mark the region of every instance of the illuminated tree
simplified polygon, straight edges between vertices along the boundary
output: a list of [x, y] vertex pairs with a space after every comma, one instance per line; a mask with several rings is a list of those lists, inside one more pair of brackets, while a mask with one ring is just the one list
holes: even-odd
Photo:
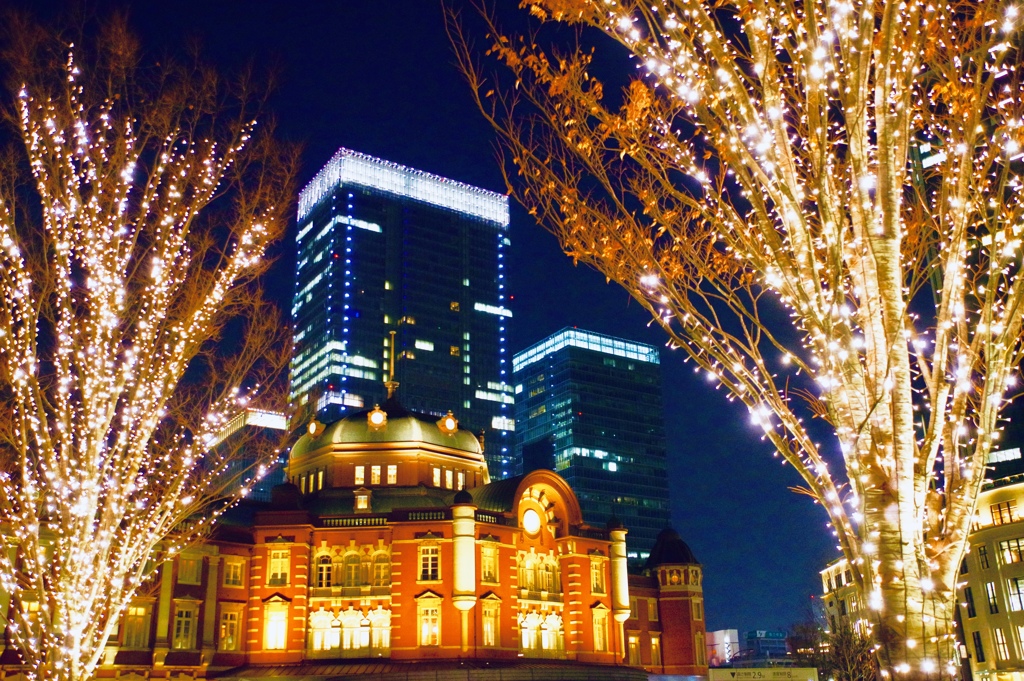
[[820, 679], [835, 681], [871, 681], [877, 678], [877, 661], [874, 651], [874, 643], [852, 627], [849, 621], [844, 616], [830, 631], [826, 631], [814, 620], [792, 626], [787, 642], [793, 654], [792, 658], [796, 666], [817, 668]]
[[873, 681], [877, 676], [877, 661], [873, 653], [872, 642], [851, 627], [849, 622], [844, 620], [839, 624], [838, 628], [828, 633], [823, 639], [828, 648], [827, 652], [824, 656], [824, 665], [821, 670], [826, 678], [830, 678], [836, 681]]
[[[595, 27], [625, 48], [642, 71], [617, 98], [605, 92], [590, 50], [549, 51], [530, 38], [507, 37], [489, 20], [489, 55], [505, 66], [491, 78], [478, 69], [454, 11], [448, 18], [457, 56], [481, 107], [503, 140], [509, 189], [556, 236], [569, 257], [593, 266], [629, 291], [709, 380], [743, 403], [776, 451], [804, 479], [805, 491], [822, 504], [870, 611], [883, 674], [952, 674], [954, 588], [988, 454], [994, 445], [1021, 359], [1024, 284], [1021, 269], [1023, 100], [1017, 64], [1017, 6], [999, 2], [703, 0], [525, 0], [533, 16]], [[801, 417], [809, 413], [827, 420], [836, 444], [817, 445]]]
[[156, 566], [207, 530], [239, 490], [237, 474], [224, 475], [232, 457], [221, 448], [213, 455], [206, 446], [231, 414], [283, 365], [278, 321], [255, 284], [268, 243], [282, 231], [291, 199], [292, 153], [255, 128], [253, 115], [260, 102], [250, 96], [247, 80], [228, 87], [206, 68], [142, 65], [133, 40], [116, 21], [96, 41], [104, 48], [84, 66], [72, 53], [88, 54], [28, 25], [10, 32], [21, 40], [3, 59], [15, 79], [14, 124], [17, 140], [6, 149], [0, 183], [0, 576], [0, 587], [11, 600], [7, 628], [30, 677], [74, 680], [91, 679], [106, 642], [135, 594]]

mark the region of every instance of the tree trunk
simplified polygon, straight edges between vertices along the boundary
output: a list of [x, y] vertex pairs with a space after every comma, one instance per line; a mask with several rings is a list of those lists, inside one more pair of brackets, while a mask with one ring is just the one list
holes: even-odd
[[[894, 495], [882, 491], [865, 500], [868, 541], [877, 541], [877, 553], [868, 557], [872, 565], [860, 571], [865, 583], [861, 586], [870, 611], [865, 617], [871, 624], [878, 649], [879, 666], [883, 674], [896, 675], [901, 679], [942, 678], [956, 675], [952, 664], [955, 648], [954, 615], [956, 570], [942, 571], [930, 569], [922, 534], [924, 504], [898, 503]], [[909, 477], [901, 488], [905, 494], [912, 484]], [[950, 572], [948, 579], [940, 579], [940, 572]]]

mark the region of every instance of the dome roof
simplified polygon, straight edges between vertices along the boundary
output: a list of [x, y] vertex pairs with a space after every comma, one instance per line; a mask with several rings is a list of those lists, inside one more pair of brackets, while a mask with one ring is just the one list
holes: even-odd
[[649, 569], [662, 565], [670, 564], [681, 565], [700, 565], [692, 551], [675, 530], [669, 527], [660, 532], [653, 547], [645, 567]]
[[[373, 514], [385, 514], [400, 509], [410, 510], [443, 509], [450, 506], [450, 492], [420, 485], [411, 487], [375, 487], [371, 489], [370, 510]], [[351, 515], [359, 512], [355, 506], [356, 490], [345, 488], [326, 488], [311, 495], [303, 501], [303, 508], [315, 517], [324, 517], [346, 515]]]
[[467, 490], [463, 489], [456, 493], [453, 499], [453, 505], [472, 505], [474, 502], [472, 495]]
[[292, 448], [291, 457], [296, 460], [306, 454], [334, 445], [356, 445], [397, 443], [417, 443], [458, 450], [482, 462], [483, 456], [479, 440], [470, 431], [460, 427], [453, 433], [444, 432], [438, 425], [438, 417], [409, 411], [400, 404], [393, 397], [379, 407], [388, 417], [383, 427], [371, 428], [367, 416], [373, 409], [361, 410], [323, 427], [323, 431], [314, 435], [308, 432], [301, 436]]

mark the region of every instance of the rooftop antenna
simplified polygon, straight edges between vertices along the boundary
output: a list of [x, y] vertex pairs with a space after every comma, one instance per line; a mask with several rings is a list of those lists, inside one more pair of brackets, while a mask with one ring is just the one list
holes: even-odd
[[396, 333], [395, 329], [390, 331], [389, 374], [389, 380], [384, 383], [387, 390], [387, 399], [391, 399], [400, 384], [395, 379], [395, 360], [396, 346], [395, 341]]

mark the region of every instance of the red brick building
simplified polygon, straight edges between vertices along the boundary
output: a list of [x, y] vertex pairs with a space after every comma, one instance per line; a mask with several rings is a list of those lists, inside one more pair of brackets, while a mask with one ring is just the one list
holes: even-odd
[[675, 530], [665, 529], [659, 534], [644, 573], [629, 575], [630, 616], [624, 625], [626, 664], [643, 668], [652, 673], [688, 676], [707, 676], [704, 612], [702, 585], [702, 569], [691, 551]]
[[[630, 665], [657, 673], [706, 675], [700, 566], [674, 531], [663, 532], [645, 575], [626, 575], [626, 528], [587, 526], [574, 493], [555, 472], [541, 471], [490, 483], [479, 441], [449, 416], [441, 419], [410, 413], [392, 399], [381, 408], [361, 412], [327, 426], [314, 422], [291, 450], [287, 484], [275, 488], [271, 504], [245, 504], [208, 540], [162, 565], [156, 588], [133, 604], [109, 644], [100, 676], [127, 678], [243, 676], [255, 667], [318, 664], [350, 660], [515, 662], [532, 657], [602, 665]], [[12, 650], [0, 660], [12, 672]]]

